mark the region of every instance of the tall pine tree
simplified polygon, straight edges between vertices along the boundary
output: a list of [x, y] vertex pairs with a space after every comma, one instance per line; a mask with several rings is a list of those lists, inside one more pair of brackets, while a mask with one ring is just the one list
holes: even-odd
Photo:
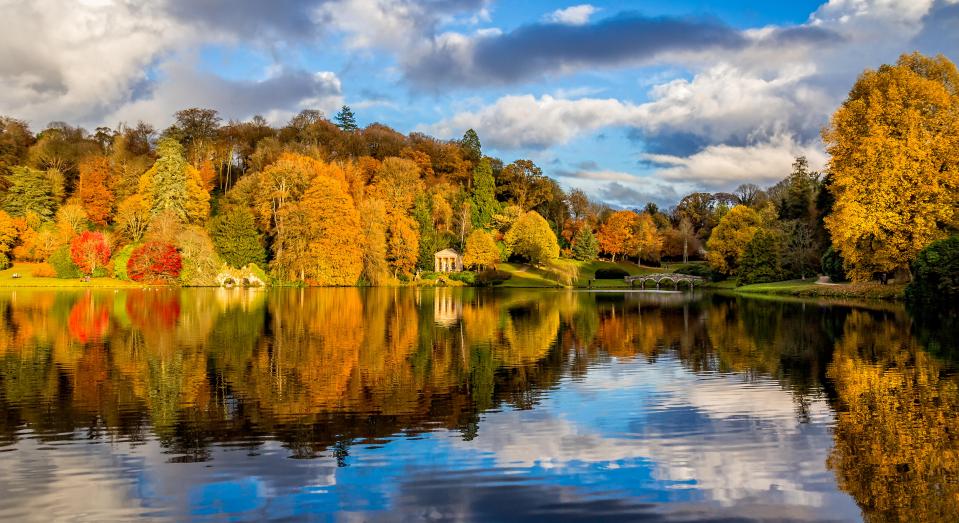
[[341, 109], [334, 117], [337, 126], [344, 132], [354, 132], [358, 130], [354, 114], [349, 106], [343, 105]]

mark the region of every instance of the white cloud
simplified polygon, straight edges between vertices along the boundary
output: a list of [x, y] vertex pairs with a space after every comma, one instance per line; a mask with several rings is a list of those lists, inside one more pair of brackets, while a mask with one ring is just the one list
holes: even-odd
[[729, 189], [745, 181], [761, 184], [772, 184], [782, 179], [790, 170], [791, 165], [797, 156], [806, 156], [813, 168], [820, 168], [826, 164], [826, 156], [819, 146], [798, 144], [790, 135], [778, 135], [768, 141], [748, 146], [711, 145], [700, 151], [688, 156], [678, 156], [658, 154], [643, 154], [645, 160], [658, 164], [657, 176], [663, 179], [683, 184], [689, 187], [705, 187], [713, 189]]
[[90, 116], [131, 98], [138, 86], [147, 82], [146, 73], [151, 64], [191, 36], [189, 30], [172, 22], [152, 6], [119, 1], [83, 2], [48, 0], [30, 2], [5, 2], [0, 20], [0, 47], [4, 50], [0, 64], [0, 113], [14, 115], [45, 124], [52, 118], [69, 121], [88, 121]]
[[595, 6], [588, 4], [582, 4], [556, 10], [546, 16], [545, 19], [550, 22], [571, 25], [581, 25], [587, 23], [592, 15], [598, 10]]
[[492, 104], [477, 111], [466, 111], [426, 128], [441, 136], [459, 136], [468, 128], [476, 129], [485, 142], [495, 147], [513, 149], [532, 147], [547, 147], [564, 143], [582, 133], [613, 125], [629, 122], [631, 115], [635, 114], [636, 106], [613, 99], [599, 99], [585, 98], [573, 100], [556, 98], [547, 95], [537, 98], [531, 95], [504, 96]]

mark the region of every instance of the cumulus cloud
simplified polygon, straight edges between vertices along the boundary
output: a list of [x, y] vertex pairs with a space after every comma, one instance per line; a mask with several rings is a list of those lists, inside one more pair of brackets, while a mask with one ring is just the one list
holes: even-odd
[[813, 168], [822, 168], [826, 162], [826, 157], [820, 147], [798, 143], [790, 135], [779, 135], [767, 141], [747, 146], [711, 145], [700, 151], [688, 156], [679, 156], [645, 153], [642, 158], [658, 167], [657, 176], [665, 180], [676, 182], [694, 187], [703, 187], [713, 189], [729, 189], [744, 181], [762, 184], [771, 184], [781, 180], [797, 156], [806, 156]]
[[582, 4], [560, 9], [558, 9], [547, 15], [544, 19], [548, 22], [571, 25], [582, 25], [588, 22], [591, 16], [598, 10], [595, 6], [588, 4]]
[[321, 72], [312, 74], [299, 70], [278, 70], [271, 76], [262, 80], [248, 81], [229, 80], [200, 70], [186, 63], [178, 61], [165, 64], [159, 71], [162, 78], [150, 96], [125, 104], [104, 119], [108, 122], [139, 121], [164, 122], [170, 119], [171, 109], [196, 106], [217, 109], [224, 118], [242, 120], [259, 114], [275, 125], [285, 123], [300, 108], [316, 108], [331, 114], [343, 104], [342, 87], [339, 79], [333, 72]]
[[0, 20], [0, 47], [4, 51], [0, 63], [0, 112], [46, 123], [50, 119], [84, 121], [95, 115], [104, 113], [117, 104], [131, 100], [148, 81], [147, 72], [153, 63], [190, 36], [189, 29], [171, 23], [155, 6], [124, 2], [81, 2], [50, 0], [5, 3], [3, 16]]

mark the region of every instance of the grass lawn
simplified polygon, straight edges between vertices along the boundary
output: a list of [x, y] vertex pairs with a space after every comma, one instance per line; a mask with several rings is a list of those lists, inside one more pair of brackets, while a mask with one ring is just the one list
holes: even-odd
[[[50, 277], [34, 277], [33, 272], [42, 264], [17, 262], [9, 269], [0, 271], [0, 288], [21, 287], [75, 288], [137, 288], [144, 287], [144, 285], [132, 282], [124, 281], [113, 278], [93, 278], [88, 282], [83, 282], [78, 278], [62, 279]], [[13, 273], [18, 273], [21, 277], [13, 278]]]
[[756, 294], [770, 294], [815, 297], [848, 297], [882, 299], [899, 299], [903, 297], [905, 284], [893, 284], [883, 285], [875, 282], [861, 283], [817, 284], [817, 278], [809, 278], [804, 280], [792, 280], [779, 282], [747, 285], [740, 287], [731, 287], [735, 293]]
[[[560, 259], [544, 268], [521, 264], [505, 263], [497, 265], [497, 269], [509, 273], [511, 278], [496, 287], [539, 287], [543, 288], [566, 287], [589, 287], [589, 279], [593, 279], [596, 271], [602, 268], [618, 268], [630, 275], [637, 275], [669, 271], [665, 268], [641, 267], [631, 262], [613, 262], [597, 261], [585, 262], [568, 259]], [[594, 280], [591, 288], [629, 288], [623, 279], [611, 279], [609, 280]]]

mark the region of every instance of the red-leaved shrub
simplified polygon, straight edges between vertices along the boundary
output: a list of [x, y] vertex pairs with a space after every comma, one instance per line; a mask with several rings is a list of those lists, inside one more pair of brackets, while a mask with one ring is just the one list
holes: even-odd
[[90, 275], [98, 268], [104, 267], [109, 261], [111, 253], [110, 248], [103, 234], [99, 232], [85, 231], [72, 239], [70, 247], [70, 256], [73, 262], [82, 273]]
[[157, 242], [148, 242], [133, 251], [127, 263], [127, 274], [132, 280], [140, 282], [151, 282], [176, 279], [179, 275], [182, 267], [181, 256], [173, 245]]

